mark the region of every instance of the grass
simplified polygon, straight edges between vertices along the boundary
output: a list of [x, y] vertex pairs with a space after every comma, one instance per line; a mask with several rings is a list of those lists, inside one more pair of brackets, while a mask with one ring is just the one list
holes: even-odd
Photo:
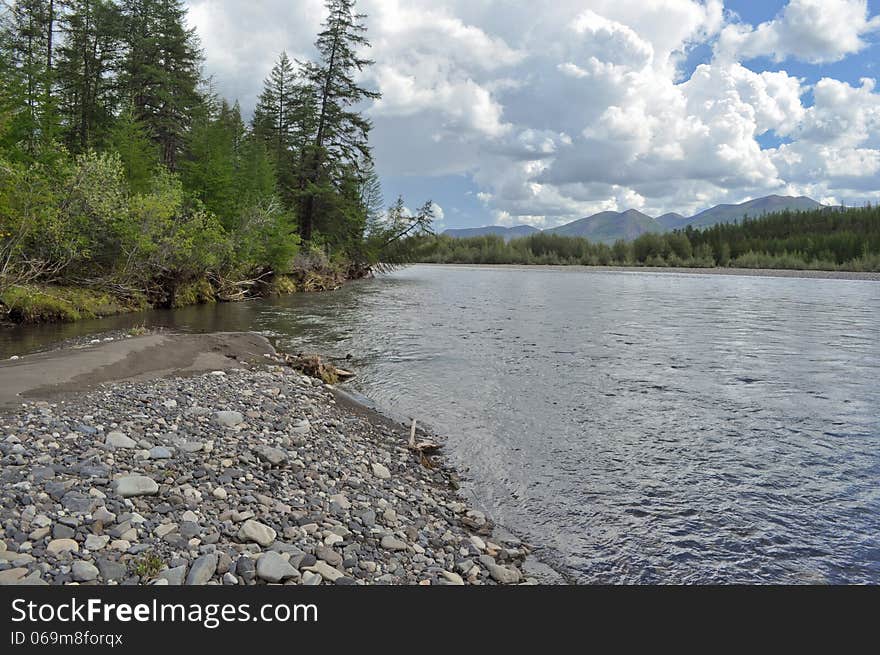
[[121, 301], [110, 294], [80, 287], [64, 287], [37, 285], [13, 285], [0, 291], [0, 302], [5, 307], [10, 320], [21, 323], [60, 322], [70, 322], [90, 318], [96, 318], [134, 311], [145, 308], [145, 303], [128, 303]]
[[133, 562], [133, 571], [143, 580], [153, 579], [162, 569], [165, 564], [162, 558], [154, 553], [147, 553]]
[[207, 279], [203, 278], [194, 282], [180, 286], [176, 291], [172, 304], [173, 309], [191, 305], [213, 303], [217, 301], [215, 289]]

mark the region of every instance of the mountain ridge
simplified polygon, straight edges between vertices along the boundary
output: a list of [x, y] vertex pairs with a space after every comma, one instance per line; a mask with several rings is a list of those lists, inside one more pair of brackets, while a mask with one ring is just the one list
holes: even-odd
[[[660, 233], [688, 227], [701, 228], [738, 221], [747, 216], [754, 217], [785, 210], [806, 211], [828, 207], [806, 196], [783, 196], [772, 194], [735, 204], [719, 204], [687, 217], [675, 212], [670, 212], [657, 217], [652, 217], [632, 208], [621, 212], [606, 211], [582, 218], [563, 225], [545, 229], [544, 233], [582, 237], [597, 242], [610, 244], [619, 239], [630, 240], [649, 232]], [[497, 234], [507, 241], [543, 231], [526, 224], [514, 227], [492, 226], [446, 230], [441, 234], [455, 238], [464, 238]]]

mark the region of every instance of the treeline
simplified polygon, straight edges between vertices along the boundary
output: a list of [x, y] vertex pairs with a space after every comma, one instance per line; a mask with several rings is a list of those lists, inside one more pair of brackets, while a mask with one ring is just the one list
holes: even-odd
[[365, 102], [379, 95], [359, 84], [360, 72], [373, 63], [360, 54], [368, 47], [363, 15], [356, 13], [353, 0], [327, 0], [327, 18], [316, 40], [317, 59], [293, 62], [283, 53], [266, 80], [252, 119], [246, 122], [238, 105], [219, 97], [202, 71], [203, 57], [197, 33], [187, 27], [183, 0], [19, 0], [0, 7], [0, 300], [7, 303], [29, 285], [76, 285], [138, 302], [169, 306], [205, 297], [236, 298], [259, 291], [283, 274], [357, 276], [379, 262], [408, 256], [399, 239], [430, 228], [431, 203], [413, 215], [400, 203], [385, 211], [369, 145], [370, 122], [360, 112]]
[[783, 212], [703, 229], [690, 228], [663, 234], [645, 234], [630, 242], [620, 240], [611, 245], [596, 243], [580, 238], [541, 233], [506, 242], [498, 235], [459, 239], [443, 236], [420, 237], [412, 240], [419, 250], [419, 261], [430, 263], [582, 265], [594, 266], [729, 267], [869, 271], [880, 271], [880, 208], [870, 207], [835, 210], [818, 210], [807, 212]]

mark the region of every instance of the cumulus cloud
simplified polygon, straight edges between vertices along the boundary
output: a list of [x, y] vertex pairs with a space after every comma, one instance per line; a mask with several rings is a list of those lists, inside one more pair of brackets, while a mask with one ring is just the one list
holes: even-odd
[[[651, 214], [696, 211], [716, 202], [735, 202], [769, 193], [801, 193], [821, 199], [880, 198], [880, 98], [870, 78], [853, 85], [834, 79], [808, 80], [785, 72], [753, 70], [748, 61], [757, 56], [818, 62], [835, 61], [864, 49], [867, 36], [880, 27], [880, 18], [870, 16], [864, 0], [791, 0], [773, 20], [754, 26], [736, 21], [719, 0], [553, 0], [359, 0], [358, 9], [367, 13], [374, 64], [363, 80], [384, 94], [366, 109], [374, 124], [373, 140], [379, 172], [396, 180], [464, 175], [476, 186], [474, 205], [499, 223], [550, 226], [600, 211], [636, 208]], [[250, 107], [272, 62], [282, 49], [300, 58], [312, 54], [311, 43], [323, 17], [322, 0], [270, 0], [246, 7], [231, 0], [190, 0], [192, 21], [200, 31], [219, 89]], [[699, 45], [712, 47], [713, 56], [693, 70], [682, 68], [690, 50]], [[782, 143], [770, 149], [759, 144], [765, 135]], [[458, 214], [446, 198], [446, 220]]]
[[792, 0], [776, 18], [754, 27], [741, 24], [728, 25], [722, 32], [719, 43], [720, 51], [728, 55], [744, 58], [769, 56], [779, 62], [791, 57], [814, 63], [839, 61], [849, 54], [857, 53], [865, 47], [864, 35], [880, 30], [880, 16], [869, 18], [867, 0]]

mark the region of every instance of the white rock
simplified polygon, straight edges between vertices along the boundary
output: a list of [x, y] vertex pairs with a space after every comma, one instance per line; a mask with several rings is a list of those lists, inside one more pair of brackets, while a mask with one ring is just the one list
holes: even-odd
[[391, 474], [388, 468], [384, 465], [380, 463], [372, 463], [372, 471], [374, 476], [380, 479], [386, 480], [391, 478]]
[[158, 493], [159, 487], [155, 480], [145, 476], [139, 475], [130, 475], [119, 478], [115, 481], [117, 493], [124, 498], [147, 495], [154, 495]]

